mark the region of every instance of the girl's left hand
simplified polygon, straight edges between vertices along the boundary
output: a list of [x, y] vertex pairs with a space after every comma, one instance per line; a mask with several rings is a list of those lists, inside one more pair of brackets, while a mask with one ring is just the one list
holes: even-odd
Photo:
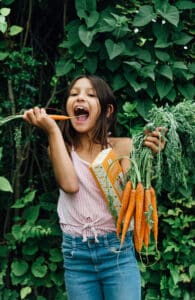
[[147, 129], [145, 132], [146, 138], [145, 136], [144, 145], [150, 148], [154, 153], [158, 153], [158, 152], [163, 150], [165, 148], [166, 142], [164, 138], [162, 136], [161, 131], [162, 133], [162, 129], [160, 126], [158, 129], [157, 127], [154, 131], [150, 132]]

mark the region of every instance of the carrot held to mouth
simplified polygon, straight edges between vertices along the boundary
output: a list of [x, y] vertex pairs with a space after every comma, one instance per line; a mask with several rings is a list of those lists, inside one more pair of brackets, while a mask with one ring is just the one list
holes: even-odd
[[52, 114], [48, 114], [49, 117], [54, 120], [58, 121], [59, 120], [60, 121], [61, 119], [61, 121], [70, 119], [75, 118], [77, 117], [75, 116], [70, 116], [62, 115]]
[[[85, 116], [84, 114], [82, 115], [78, 115], [70, 116], [54, 114], [48, 114], [48, 118], [49, 117], [54, 120], [57, 121], [62, 121], [71, 119], [79, 117]], [[18, 119], [23, 119], [23, 115], [21, 114], [17, 114], [19, 115], [12, 115], [7, 117], [0, 120], [0, 126], [4, 125], [5, 124], [10, 121]]]
[[52, 114], [48, 114], [48, 118], [49, 117], [54, 120], [58, 121], [62, 121], [71, 119], [79, 117], [85, 116], [85, 114], [80, 115], [68, 116], [64, 115]]

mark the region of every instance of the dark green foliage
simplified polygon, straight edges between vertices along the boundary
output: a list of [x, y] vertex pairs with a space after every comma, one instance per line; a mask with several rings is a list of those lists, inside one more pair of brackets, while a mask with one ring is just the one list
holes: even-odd
[[[148, 113], [155, 104], [158, 108], [167, 106], [173, 109], [183, 110], [184, 100], [194, 101], [194, 47], [193, 42], [194, 32], [193, 25], [195, 4], [191, 1], [146, 0], [142, 1], [101, 1], [91, 0], [59, 1], [37, 0], [31, 1], [1, 0], [0, 8], [0, 119], [21, 113], [25, 109], [36, 105], [61, 109], [67, 82], [80, 73], [92, 73], [103, 77], [114, 88], [118, 103], [118, 136], [131, 136], [141, 131], [150, 117]], [[50, 163], [47, 157], [47, 141], [44, 133], [25, 124], [19, 119], [0, 127], [0, 295], [0, 299], [65, 300], [66, 296], [63, 280], [63, 265], [61, 251], [61, 235], [56, 210], [58, 194]], [[174, 299], [189, 300], [194, 298], [192, 287], [194, 283], [193, 241], [194, 233], [192, 227], [194, 219], [192, 212], [195, 194], [194, 157], [194, 131], [190, 130], [194, 117], [189, 106], [182, 118], [180, 113], [180, 134], [184, 152], [178, 154], [190, 159], [184, 163], [190, 171], [187, 175], [181, 172], [180, 178], [185, 177], [188, 188], [182, 186], [174, 191], [168, 189], [169, 178], [163, 183], [165, 187], [158, 198], [158, 203], [160, 219], [159, 248], [161, 256], [159, 261], [147, 268], [140, 263], [142, 274], [143, 300], [159, 299], [164, 300]], [[155, 249], [150, 249], [149, 253], [154, 253], [150, 258], [151, 263], [155, 258]], [[172, 155], [174, 157], [173, 149], [167, 149]], [[176, 137], [172, 136], [173, 142], [177, 143]], [[153, 122], [156, 117], [152, 115]]]

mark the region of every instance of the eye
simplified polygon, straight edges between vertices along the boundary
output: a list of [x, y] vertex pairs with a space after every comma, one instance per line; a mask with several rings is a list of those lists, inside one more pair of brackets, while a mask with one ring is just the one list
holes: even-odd
[[73, 97], [78, 95], [79, 94], [75, 92], [71, 92], [70, 95], [71, 96]]

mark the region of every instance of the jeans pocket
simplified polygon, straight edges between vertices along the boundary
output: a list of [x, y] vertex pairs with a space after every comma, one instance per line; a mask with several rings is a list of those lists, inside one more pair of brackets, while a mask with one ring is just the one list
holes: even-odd
[[111, 240], [110, 238], [108, 245], [108, 249], [111, 254], [117, 254], [115, 255], [122, 254], [127, 255], [132, 252], [133, 248], [133, 246], [132, 239], [130, 238], [126, 239], [122, 245], [121, 244], [119, 239], [117, 238], [112, 238]]
[[71, 259], [73, 258], [75, 254], [75, 250], [72, 246], [65, 242], [63, 242], [62, 245], [62, 250], [63, 258], [66, 259]]

